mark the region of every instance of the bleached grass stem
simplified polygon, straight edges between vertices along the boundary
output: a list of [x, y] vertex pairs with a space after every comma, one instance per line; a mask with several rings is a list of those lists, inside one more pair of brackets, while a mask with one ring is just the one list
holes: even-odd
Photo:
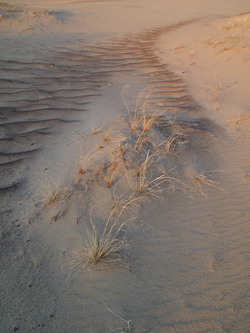
[[[132, 333], [132, 328], [130, 322], [131, 324], [132, 320], [127, 320], [118, 315], [107, 306], [105, 302], [104, 303], [104, 304], [107, 310], [113, 315], [117, 318], [126, 323], [127, 325], [127, 327], [122, 327], [114, 329], [109, 328], [109, 331], [105, 333], [121, 332], [119, 333], [121, 333], [125, 331], [123, 330], [129, 331], [127, 332]], [[122, 329], [122, 332], [121, 331]]]

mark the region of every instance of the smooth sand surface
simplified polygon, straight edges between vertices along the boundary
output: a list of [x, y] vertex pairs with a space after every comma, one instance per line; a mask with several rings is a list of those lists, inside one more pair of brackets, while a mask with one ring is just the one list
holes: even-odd
[[[250, 6], [247, 0], [198, 1], [194, 0], [68, 1], [64, 0], [26, 1], [0, 2], [0, 204], [1, 213], [0, 236], [0, 332], [92, 333], [107, 332], [186, 332], [250, 332], [249, 240], [250, 232], [250, 112], [249, 108], [250, 64]], [[115, 244], [122, 245], [113, 262], [93, 265], [78, 256], [94, 227], [97, 234], [116, 235]], [[131, 130], [130, 121], [134, 110], [157, 116], [152, 126], [145, 131], [139, 119], [135, 130]], [[144, 192], [138, 190], [138, 182], [143, 180], [143, 174], [149, 182]], [[57, 189], [57, 197], [53, 200], [49, 193]], [[145, 175], [142, 169], [149, 157]]]

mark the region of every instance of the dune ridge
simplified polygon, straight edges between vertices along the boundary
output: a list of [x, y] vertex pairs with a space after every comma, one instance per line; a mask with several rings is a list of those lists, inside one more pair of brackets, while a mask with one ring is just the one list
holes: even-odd
[[[247, 332], [249, 325], [249, 203], [249, 120], [245, 96], [241, 101], [224, 96], [225, 86], [218, 86], [211, 97], [211, 85], [207, 91], [197, 77], [201, 71], [196, 65], [190, 65], [185, 43], [189, 43], [197, 52], [206, 45], [206, 55], [196, 59], [196, 52], [192, 56], [192, 62], [207, 61], [204, 68], [217, 68], [209, 57], [211, 46], [198, 39], [193, 43], [194, 30], [206, 31], [207, 41], [212, 40], [207, 31], [219, 22], [227, 35], [230, 28], [239, 28], [239, 18], [205, 20], [195, 13], [190, 18], [190, 11], [184, 20], [175, 19], [173, 24], [146, 25], [142, 30], [139, 22], [135, 32], [107, 38], [103, 36], [98, 41], [73, 35], [70, 42], [67, 37], [52, 45], [51, 41], [34, 44], [34, 35], [29, 44], [38, 46], [27, 57], [22, 49], [11, 57], [6, 50], [1, 50], [0, 95], [0, 166], [1, 226], [0, 233], [1, 255], [1, 317], [0, 331], [88, 332]], [[100, 245], [107, 235], [114, 245], [110, 262], [98, 258], [90, 252], [81, 252], [84, 246]], [[107, 2], [107, 9], [125, 8], [132, 13], [140, 4], [142, 12], [148, 6], [158, 12], [158, 6], [131, 2], [130, 7], [122, 1]], [[106, 2], [84, 2], [74, 5], [96, 11], [98, 16]], [[46, 33], [50, 34], [54, 24], [63, 31], [67, 24], [53, 16], [53, 22], [47, 21]], [[60, 13], [69, 4], [56, 2], [51, 5], [57, 8], [53, 13]], [[50, 15], [52, 8], [37, 11], [38, 18], [41, 13], [41, 22]], [[225, 68], [221, 65], [219, 75], [226, 82]], [[16, 42], [25, 45], [28, 40], [22, 37]], [[236, 49], [240, 56], [246, 52], [245, 48]], [[231, 1], [227, 11], [236, 12]], [[209, 73], [201, 72], [209, 84]], [[42, 33], [36, 25], [30, 31]], [[244, 81], [236, 89], [241, 88], [244, 97]], [[3, 39], [2, 43], [10, 48], [9, 42]]]

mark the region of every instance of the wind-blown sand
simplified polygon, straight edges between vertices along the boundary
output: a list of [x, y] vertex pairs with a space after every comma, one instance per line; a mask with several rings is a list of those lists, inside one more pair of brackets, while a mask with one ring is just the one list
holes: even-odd
[[[168, 332], [248, 332], [250, 327], [249, 292], [250, 149], [249, 79], [250, 63], [250, 1], [214, 1], [178, 0], [174, 2], [160, 0], [108, 1], [62, 1], [12, 1], [7, 3], [0, 2], [0, 193], [1, 224], [0, 229], [0, 332]], [[98, 232], [102, 232], [111, 212], [111, 224], [116, 220], [118, 227], [128, 219], [117, 236], [122, 243], [121, 260], [110, 265], [98, 264], [94, 267], [77, 261], [80, 247], [85, 245], [93, 224]], [[150, 129], [142, 132], [140, 124], [131, 132], [128, 112], [135, 109], [136, 100], [138, 110], [146, 110], [159, 115]], [[142, 198], [135, 186], [143, 173], [141, 168], [146, 157], [150, 156], [147, 176], [156, 180], [148, 184], [148, 191]], [[52, 188], [58, 188], [58, 198], [53, 201], [44, 195]], [[122, 210], [116, 198], [134, 200]], [[136, 99], [144, 88], [142, 100]]]

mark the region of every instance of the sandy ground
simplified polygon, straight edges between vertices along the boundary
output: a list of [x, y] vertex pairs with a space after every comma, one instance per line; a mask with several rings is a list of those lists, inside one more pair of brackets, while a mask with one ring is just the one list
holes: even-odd
[[[28, 1], [0, 2], [0, 204], [1, 214], [0, 237], [0, 332], [82, 332], [187, 332], [248, 332], [250, 325], [249, 296], [250, 144], [249, 83], [250, 71], [250, 1], [218, 1], [178, 0], [174, 2], [160, 0], [108, 1], [68, 1], [64, 0]], [[109, 235], [116, 246], [111, 263], [94, 263], [87, 260], [83, 248], [91, 236]], [[155, 116], [152, 126], [146, 129], [145, 121]], [[141, 115], [133, 129], [134, 111]], [[148, 180], [146, 188], [137, 187]]]

